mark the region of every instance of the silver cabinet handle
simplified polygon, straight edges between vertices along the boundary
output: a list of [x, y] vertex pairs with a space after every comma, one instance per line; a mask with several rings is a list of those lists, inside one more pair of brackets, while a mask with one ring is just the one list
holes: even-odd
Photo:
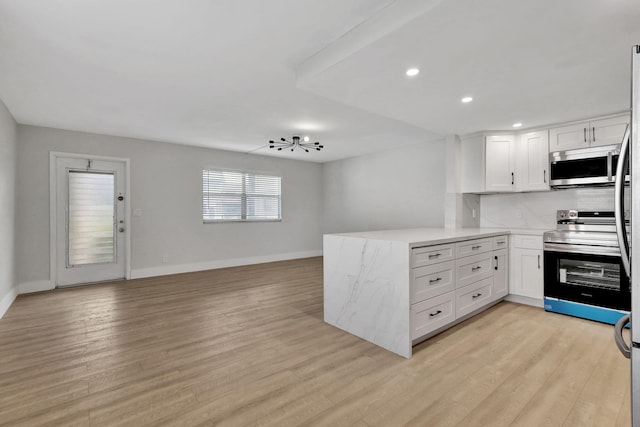
[[479, 249], [483, 246], [480, 245], [475, 245], [477, 246], [472, 246], [472, 248], [470, 249], [475, 250]]
[[437, 312], [431, 313], [430, 312], [430, 317], [434, 317], [442, 313], [442, 311], [440, 310], [435, 311]]
[[630, 359], [631, 355], [631, 351], [630, 346], [626, 344], [622, 335], [622, 331], [626, 325], [630, 320], [630, 315], [628, 314], [619, 319], [616, 323], [614, 329], [614, 334], [615, 342], [618, 348], [625, 358]]
[[483, 267], [479, 266], [475, 266], [477, 267], [472, 267], [471, 271], [472, 269], [472, 272], [474, 272], [479, 270]]
[[587, 133], [587, 128], [585, 128], [587, 127], [583, 128], [584, 134], [584, 141], [585, 143], [587, 142], [587, 138], [586, 131]]
[[495, 261], [495, 265], [494, 270], [498, 270], [499, 269], [498, 262], [499, 264], [498, 257], [499, 256], [494, 256]]
[[511, 181], [511, 185], [514, 185], [514, 172], [511, 172], [511, 179], [512, 177]]
[[592, 127], [592, 133], [591, 138], [592, 136], [592, 142], [596, 143], [594, 142], [596, 142], [595, 131], [595, 127]]
[[437, 254], [432, 254], [427, 257], [430, 259], [432, 259], [437, 258], [442, 255], [440, 254], [442, 253], [435, 253]]
[[542, 268], [541, 267], [540, 264], [540, 260], [541, 256], [539, 255], [537, 256], [538, 262], [538, 269]]
[[474, 295], [472, 295], [472, 299], [475, 299], [483, 295], [481, 294], [483, 293], [478, 293]]
[[546, 170], [547, 169], [543, 170], [543, 183], [545, 183], [545, 185], [547, 181], [546, 178]]
[[502, 245], [506, 243], [505, 241], [499, 241], [498, 240], [497, 245]]
[[430, 284], [435, 283], [436, 283], [442, 280], [442, 278], [438, 277], [439, 278], [429, 280], [429, 282]]
[[630, 128], [628, 124], [623, 138], [617, 165], [614, 196], [615, 196], [614, 205], [614, 212], [617, 237], [621, 254], [622, 263], [628, 277], [630, 274], [629, 245], [626, 230], [624, 216], [624, 186], [626, 171], [628, 163], [629, 146], [630, 138]]

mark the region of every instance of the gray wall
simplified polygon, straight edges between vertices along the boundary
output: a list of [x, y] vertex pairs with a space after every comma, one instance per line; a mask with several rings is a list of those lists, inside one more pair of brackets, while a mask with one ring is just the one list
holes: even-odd
[[16, 192], [17, 138], [17, 125], [11, 114], [0, 100], [0, 237], [0, 318], [2, 316], [15, 297], [16, 291], [15, 262], [15, 233]]
[[[17, 232], [17, 281], [29, 288], [29, 283], [49, 280], [50, 253], [49, 246], [49, 151], [55, 151], [129, 158], [131, 162], [131, 209], [143, 209], [143, 217], [132, 217], [131, 231], [132, 249], [132, 276], [137, 277], [320, 254], [322, 243], [322, 165], [276, 158], [117, 137], [20, 125], [18, 129]], [[201, 191], [202, 169], [218, 167], [282, 175], [282, 222], [253, 223], [202, 224]], [[168, 264], [162, 265], [162, 255], [168, 256]]]
[[325, 233], [420, 227], [442, 227], [444, 223], [444, 204], [446, 183], [445, 152], [445, 141], [441, 140], [332, 162], [324, 163], [324, 207]]

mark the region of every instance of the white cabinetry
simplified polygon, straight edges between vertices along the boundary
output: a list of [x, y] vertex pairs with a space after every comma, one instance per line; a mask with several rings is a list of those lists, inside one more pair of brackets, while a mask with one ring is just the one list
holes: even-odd
[[510, 299], [519, 302], [529, 303], [533, 305], [542, 306], [543, 292], [543, 241], [542, 236], [532, 235], [511, 235], [511, 250], [510, 257], [512, 261], [512, 266], [509, 287]]
[[623, 115], [615, 117], [586, 121], [570, 125], [558, 127], [550, 129], [549, 148], [549, 152], [561, 151], [572, 149], [606, 145], [620, 144], [626, 128], [630, 121], [629, 115]]
[[493, 293], [496, 298], [500, 298], [506, 296], [509, 291], [508, 283], [509, 285], [508, 274], [509, 269], [508, 262], [508, 249], [501, 249], [493, 252], [494, 263], [493, 286]]
[[485, 191], [490, 192], [507, 192], [514, 191], [515, 175], [515, 137], [512, 135], [495, 135], [486, 137], [485, 172]]
[[470, 193], [529, 191], [542, 191], [549, 190], [548, 179], [548, 131], [541, 131], [515, 135], [489, 135], [467, 139], [462, 141], [462, 192]]
[[549, 156], [548, 131], [543, 131], [531, 132], [519, 135], [519, 140], [517, 144], [516, 177], [516, 191], [542, 191], [549, 190], [548, 170], [549, 164]]
[[[508, 235], [466, 240], [443, 245], [412, 248], [411, 297], [411, 340], [423, 339], [490, 305], [507, 294], [508, 284], [507, 268], [508, 262], [507, 250], [508, 244]], [[445, 262], [437, 262], [441, 257]]]

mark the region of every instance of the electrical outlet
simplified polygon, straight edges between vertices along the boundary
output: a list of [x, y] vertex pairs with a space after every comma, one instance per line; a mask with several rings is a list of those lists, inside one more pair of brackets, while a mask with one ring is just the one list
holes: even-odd
[[168, 255], [164, 254], [166, 255], [162, 255], [161, 260], [162, 264], [167, 264], [168, 262]]

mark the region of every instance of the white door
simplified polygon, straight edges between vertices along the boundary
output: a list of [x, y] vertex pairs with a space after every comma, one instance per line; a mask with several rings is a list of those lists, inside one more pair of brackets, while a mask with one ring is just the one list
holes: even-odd
[[630, 121], [629, 115], [607, 119], [595, 120], [590, 123], [591, 139], [591, 146], [597, 146], [621, 144], [625, 131]]
[[516, 186], [518, 191], [542, 191], [549, 190], [548, 177], [549, 157], [548, 134], [547, 130], [546, 131], [532, 132], [521, 135], [517, 152], [517, 179]]
[[515, 175], [515, 170], [514, 166], [515, 160], [515, 139], [513, 135], [502, 135], [498, 136], [486, 136], [486, 164], [485, 189], [489, 192], [509, 192], [514, 191]]
[[126, 240], [125, 207], [126, 203], [125, 162], [57, 157], [56, 162], [56, 286], [63, 286], [92, 283], [125, 278], [125, 244]]
[[577, 124], [554, 128], [550, 129], [549, 140], [549, 148], [550, 152], [561, 151], [579, 148], [588, 148], [589, 146], [590, 137], [588, 123], [581, 123]]

